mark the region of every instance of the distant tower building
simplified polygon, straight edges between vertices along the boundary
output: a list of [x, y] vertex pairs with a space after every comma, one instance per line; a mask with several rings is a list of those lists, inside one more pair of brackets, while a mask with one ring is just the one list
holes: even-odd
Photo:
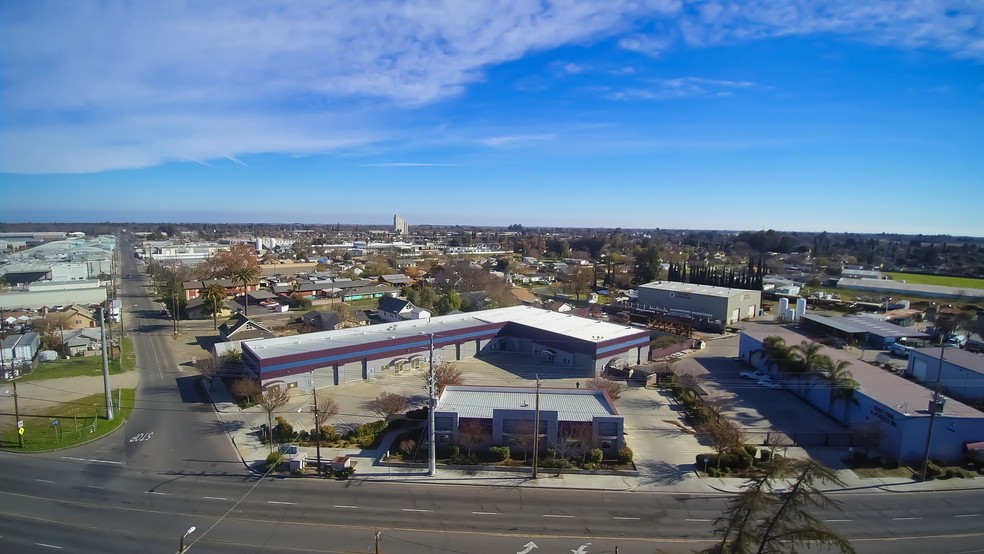
[[396, 234], [405, 236], [409, 234], [409, 227], [406, 221], [399, 213], [394, 216], [394, 231]]

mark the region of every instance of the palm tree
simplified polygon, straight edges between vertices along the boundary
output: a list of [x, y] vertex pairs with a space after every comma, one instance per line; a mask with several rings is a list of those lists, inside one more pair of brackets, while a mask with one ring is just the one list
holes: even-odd
[[248, 285], [258, 279], [260, 274], [259, 269], [254, 265], [247, 265], [238, 269], [233, 273], [232, 278], [234, 281], [243, 283], [244, 293], [244, 315], [248, 315]]
[[829, 397], [828, 414], [832, 416], [832, 410], [836, 402], [840, 400], [844, 402], [844, 414], [843, 423], [849, 426], [849, 405], [858, 403], [854, 396], [854, 392], [859, 386], [858, 382], [854, 380], [853, 375], [847, 368], [852, 363], [845, 360], [841, 360], [833, 363], [824, 368], [826, 377], [830, 384], [831, 389]]
[[219, 302], [224, 302], [226, 298], [226, 291], [224, 286], [218, 282], [214, 282], [201, 289], [201, 296], [204, 302], [211, 303], [212, 307], [213, 323], [213, 329], [217, 329], [217, 315], [219, 311]]
[[777, 336], [769, 336], [762, 342], [762, 348], [751, 352], [749, 357], [760, 356], [764, 356], [766, 369], [770, 369], [773, 367], [779, 368], [780, 373], [784, 373], [787, 369], [792, 361], [790, 348], [785, 344], [785, 340]]
[[822, 346], [818, 343], [810, 341], [810, 342], [804, 340], [798, 345], [794, 345], [791, 349], [791, 354], [796, 363], [794, 367], [796, 366], [797, 372], [806, 373], [811, 373], [817, 370], [821, 367], [823, 354], [821, 352]]

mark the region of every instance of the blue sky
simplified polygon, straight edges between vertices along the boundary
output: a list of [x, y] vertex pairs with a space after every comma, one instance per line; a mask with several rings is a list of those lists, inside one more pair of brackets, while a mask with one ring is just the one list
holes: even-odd
[[643, 0], [468, 2], [76, 2], [0, 3], [0, 221], [145, 221], [385, 223], [398, 211], [414, 224], [765, 229], [984, 235], [984, 3], [973, 1], [713, 1]]

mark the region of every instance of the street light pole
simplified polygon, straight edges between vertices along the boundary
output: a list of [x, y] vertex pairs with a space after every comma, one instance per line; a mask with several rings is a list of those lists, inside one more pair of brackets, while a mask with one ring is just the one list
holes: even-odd
[[114, 418], [111, 387], [110, 386], [109, 371], [106, 346], [106, 327], [105, 308], [100, 306], [99, 311], [100, 314], [101, 346], [105, 400], [107, 420], [111, 422]]
[[432, 477], [436, 475], [436, 439], [435, 416], [436, 401], [435, 394], [434, 350], [434, 333], [430, 333], [429, 356], [429, 376], [428, 380], [429, 390], [429, 403], [428, 417], [429, 437], [428, 460], [428, 476]]
[[313, 395], [314, 409], [315, 429], [316, 451], [317, 469], [320, 473], [321, 467], [320, 436], [320, 426], [318, 408], [316, 380], [316, 375], [312, 372]]
[[185, 552], [185, 548], [184, 541], [185, 538], [196, 530], [196, 526], [191, 526], [180, 538], [178, 554], [181, 554]]
[[537, 480], [538, 476], [538, 471], [537, 467], [538, 463], [539, 439], [540, 413], [540, 388], [541, 384], [538, 374], [537, 376], [535, 402], [535, 411], [533, 443], [533, 455], [532, 478]]
[[19, 407], [16, 383], [18, 377], [11, 378], [11, 382], [13, 386], [13, 393], [15, 412], [15, 420], [17, 424], [17, 431], [19, 444], [19, 448], [24, 449], [24, 444], [23, 433], [21, 432], [19, 411]]

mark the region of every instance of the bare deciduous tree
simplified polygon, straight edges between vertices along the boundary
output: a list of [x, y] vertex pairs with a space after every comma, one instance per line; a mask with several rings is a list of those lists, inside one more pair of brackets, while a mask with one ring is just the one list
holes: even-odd
[[408, 440], [401, 441], [399, 445], [400, 451], [408, 457], [412, 458], [417, 448], [417, 443], [412, 439], [406, 439]]
[[223, 358], [216, 359], [210, 356], [195, 361], [195, 368], [199, 373], [209, 384], [210, 388], [213, 388], [213, 379], [218, 376], [224, 362]]
[[234, 396], [240, 399], [244, 399], [249, 403], [253, 403], [256, 396], [259, 395], [262, 389], [259, 382], [254, 379], [243, 378], [233, 382], [231, 386], [231, 391]]
[[458, 432], [459, 442], [466, 447], [469, 456], [471, 456], [473, 448], [485, 442], [490, 436], [490, 432], [480, 420], [476, 419], [468, 419], [459, 425]]
[[624, 389], [624, 385], [618, 381], [614, 381], [600, 377], [594, 377], [586, 382], [585, 386], [590, 389], [604, 390], [613, 401], [619, 399]]
[[268, 436], [272, 450], [273, 439], [272, 434], [273, 428], [272, 424], [274, 412], [284, 406], [289, 402], [290, 396], [286, 388], [282, 387], [268, 387], [257, 397], [256, 404], [262, 407], [268, 415]]
[[337, 415], [340, 409], [337, 402], [332, 397], [323, 397], [318, 400], [316, 418], [316, 425], [318, 430], [325, 426], [328, 420]]
[[[464, 380], [463, 375], [453, 362], [443, 362], [434, 366], [435, 394], [440, 394], [444, 387], [450, 385], [460, 385], [464, 384]], [[423, 374], [422, 377], [426, 382], [429, 382], [429, 372]]]
[[723, 417], [712, 417], [701, 426], [701, 431], [709, 440], [717, 455], [717, 468], [720, 468], [722, 455], [726, 452], [733, 449], [741, 448], [745, 439], [745, 434], [737, 425]]
[[376, 398], [366, 403], [365, 407], [378, 415], [388, 422], [392, 420], [395, 416], [405, 411], [408, 403], [408, 398], [404, 395], [386, 392], [379, 394]]
[[590, 423], [578, 422], [564, 422], [559, 425], [558, 432], [556, 440], [551, 440], [551, 445], [557, 452], [559, 456], [566, 459], [579, 458], [583, 458], [592, 447], [594, 438], [593, 434], [593, 430]]

